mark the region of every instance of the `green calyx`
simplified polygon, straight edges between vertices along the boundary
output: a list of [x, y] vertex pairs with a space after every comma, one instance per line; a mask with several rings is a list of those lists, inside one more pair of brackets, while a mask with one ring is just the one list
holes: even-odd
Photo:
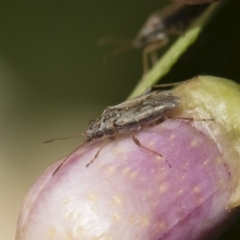
[[174, 89], [175, 94], [181, 96], [181, 106], [176, 112], [177, 116], [185, 117], [189, 117], [193, 119], [192, 123], [216, 142], [222, 154], [222, 159], [227, 166], [231, 177], [231, 181], [230, 185], [231, 189], [231, 194], [228, 207], [230, 209], [240, 205], [240, 88], [238, 84], [229, 80], [221, 78], [209, 76], [199, 76], [185, 82]]

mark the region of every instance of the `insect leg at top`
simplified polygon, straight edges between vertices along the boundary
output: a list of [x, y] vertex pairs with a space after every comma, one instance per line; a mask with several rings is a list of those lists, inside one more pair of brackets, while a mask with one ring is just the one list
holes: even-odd
[[[174, 3], [169, 5], [163, 9], [159, 10], [152, 14], [150, 16], [145, 23], [131, 44], [136, 48], [143, 48], [143, 68], [145, 73], [149, 70], [148, 63], [148, 56], [155, 56], [156, 51], [161, 48], [167, 44], [169, 40], [169, 36], [174, 35], [178, 35], [183, 34], [187, 27], [198, 17], [206, 10], [209, 4], [204, 4], [199, 6], [195, 6], [178, 3]], [[153, 60], [152, 64], [154, 64], [156, 57], [151, 57]]]
[[169, 41], [169, 37], [173, 35], [179, 35], [183, 34], [187, 27], [198, 17], [205, 11], [209, 4], [204, 4], [195, 6], [183, 4], [183, 3], [176, 2], [168, 5], [164, 8], [157, 11], [150, 15], [140, 30], [137, 35], [133, 40], [129, 39], [118, 39], [110, 37], [104, 38], [98, 40], [99, 45], [113, 44], [121, 46], [115, 49], [110, 53], [108, 57], [114, 56], [126, 51], [133, 49], [143, 49], [143, 70], [145, 74], [149, 69], [149, 61], [148, 57], [150, 56], [150, 59], [153, 66], [157, 60], [157, 51], [166, 45]]

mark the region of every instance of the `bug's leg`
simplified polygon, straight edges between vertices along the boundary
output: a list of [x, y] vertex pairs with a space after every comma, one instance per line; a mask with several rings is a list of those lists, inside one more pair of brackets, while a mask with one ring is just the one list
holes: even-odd
[[85, 145], [85, 143], [82, 144], [76, 148], [72, 151], [71, 150], [70, 155], [69, 153], [66, 157], [58, 166], [54, 171], [52, 175], [53, 177], [55, 175], [66, 162], [73, 153]]
[[82, 132], [81, 134], [73, 135], [74, 136], [60, 137], [51, 139], [43, 142], [43, 144], [47, 144], [52, 142], [60, 140], [64, 140], [78, 137], [82, 136]]
[[109, 139], [106, 139], [100, 147], [96, 153], [94, 157], [86, 166], [86, 167], [90, 167], [88, 166], [93, 163], [96, 158], [97, 158], [101, 151], [107, 143], [108, 143]]
[[143, 70], [145, 75], [147, 73], [149, 69], [148, 62], [148, 55], [153, 52], [155, 52], [159, 49], [166, 45], [168, 43], [168, 39], [167, 38], [163, 40], [150, 45], [145, 48], [143, 52]]
[[143, 55], [142, 54], [143, 58], [143, 61], [142, 59], [143, 63], [143, 72], [145, 75], [148, 71], [148, 53], [147, 50], [146, 52], [144, 48]]
[[[137, 139], [134, 135], [130, 135], [132, 136], [132, 139], [137, 146], [153, 153], [154, 154], [155, 154], [160, 157], [162, 158], [163, 157], [162, 154], [159, 153], [146, 147], [142, 145], [138, 138]], [[169, 166], [170, 167], [172, 166], [167, 162], [169, 161], [165, 160], [166, 162]]]
[[109, 37], [104, 37], [106, 38], [102, 38], [97, 41], [98, 45], [100, 45], [100, 46], [113, 44], [114, 45], [118, 45], [118, 47], [117, 47], [106, 56], [103, 60], [104, 63], [107, 63], [109, 59], [110, 59], [115, 56], [127, 51], [131, 50], [135, 48], [132, 43], [134, 41], [131, 39], [127, 39], [123, 38], [121, 39]]
[[108, 45], [112, 44], [113, 45], [120, 45], [131, 44], [133, 40], [128, 38], [116, 38], [109, 36], [105, 37], [103, 37], [97, 40], [97, 44], [100, 46]]
[[188, 117], [173, 117], [175, 116], [172, 117], [168, 116], [170, 117], [166, 116], [165, 119], [175, 119], [189, 121], [214, 121], [214, 118], [204, 119], [199, 119]]
[[162, 84], [155, 85], [151, 87], [150, 87], [143, 93], [146, 94], [147, 94], [155, 89], [159, 89], [164, 88], [177, 86], [181, 84], [187, 83], [189, 80], [184, 80], [186, 81], [177, 82]]
[[168, 32], [169, 35], [173, 35], [180, 36], [185, 34], [184, 30], [178, 29], [180, 30], [174, 29], [172, 29], [169, 31]]
[[150, 57], [152, 65], [153, 67], [155, 65], [158, 59], [157, 53], [158, 52], [154, 51], [150, 53]]

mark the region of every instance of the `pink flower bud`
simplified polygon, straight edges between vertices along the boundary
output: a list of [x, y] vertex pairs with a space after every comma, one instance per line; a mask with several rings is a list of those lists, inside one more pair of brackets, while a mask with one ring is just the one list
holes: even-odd
[[[239, 159], [235, 141], [239, 136], [232, 135], [237, 123], [232, 127], [228, 120], [227, 111], [232, 109], [226, 109], [231, 99], [237, 100], [234, 92], [235, 84], [222, 79], [218, 79], [210, 77], [199, 77], [185, 83], [174, 90], [177, 95], [181, 96], [181, 107], [171, 114], [176, 118], [169, 119], [154, 127], [135, 132], [134, 135], [147, 150], [136, 145], [129, 134], [122, 134], [115, 139], [107, 143], [93, 163], [86, 167], [104, 142], [100, 141], [81, 148], [73, 153], [53, 177], [55, 170], [62, 160], [49, 167], [27, 193], [19, 219], [16, 240], [59, 240], [72, 239], [91, 240], [95, 239], [114, 240], [147, 240], [212, 239], [221, 234], [228, 221], [235, 215], [234, 207], [239, 205], [237, 173], [236, 164], [231, 162]], [[194, 120], [184, 120], [180, 118], [191, 116]], [[219, 93], [226, 93], [219, 100]], [[155, 154], [147, 149], [160, 153]], [[228, 89], [231, 93], [227, 94]]]

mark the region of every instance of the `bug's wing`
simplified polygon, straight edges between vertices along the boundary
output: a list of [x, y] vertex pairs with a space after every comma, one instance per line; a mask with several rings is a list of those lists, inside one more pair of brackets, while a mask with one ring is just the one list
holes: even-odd
[[167, 108], [171, 107], [170, 108], [169, 110], [170, 110], [173, 103], [174, 103], [178, 98], [180, 102], [180, 98], [174, 95], [173, 91], [153, 91], [155, 92], [150, 92], [142, 102], [142, 104], [140, 105], [144, 106], [149, 105], [155, 107], [160, 107], [160, 105], [164, 106]]
[[[164, 21], [166, 26], [166, 31], [170, 34], [175, 34], [179, 33], [179, 34], [183, 31], [185, 31], [188, 26], [206, 10], [209, 6], [209, 4], [198, 5], [198, 6], [175, 3], [172, 6], [173, 10], [174, 11], [167, 11], [167, 13]], [[175, 4], [179, 7], [177, 9], [175, 5]]]
[[140, 105], [143, 100], [148, 96], [148, 94], [146, 95], [142, 95], [138, 97], [127, 100], [117, 105], [113, 106], [106, 107], [108, 108], [106, 109], [116, 110], [127, 109]]
[[119, 117], [115, 123], [118, 126], [122, 126], [133, 123], [134, 122], [138, 122], [141, 126], [142, 124], [144, 125], [152, 122], [162, 118], [167, 112], [179, 106], [180, 102], [180, 97], [175, 96], [170, 92], [156, 92], [152, 95], [150, 95], [142, 101], [141, 105], [135, 106], [131, 108], [126, 111]]
[[115, 110], [119, 110], [132, 108], [141, 105], [146, 99], [150, 99], [153, 98], [157, 95], [162, 95], [162, 96], [166, 95], [171, 95], [172, 93], [172, 91], [162, 91], [156, 90], [158, 91], [152, 91], [145, 93], [144, 94], [139, 96], [135, 98], [129, 99], [117, 105], [113, 106], [109, 106], [105, 109]]

